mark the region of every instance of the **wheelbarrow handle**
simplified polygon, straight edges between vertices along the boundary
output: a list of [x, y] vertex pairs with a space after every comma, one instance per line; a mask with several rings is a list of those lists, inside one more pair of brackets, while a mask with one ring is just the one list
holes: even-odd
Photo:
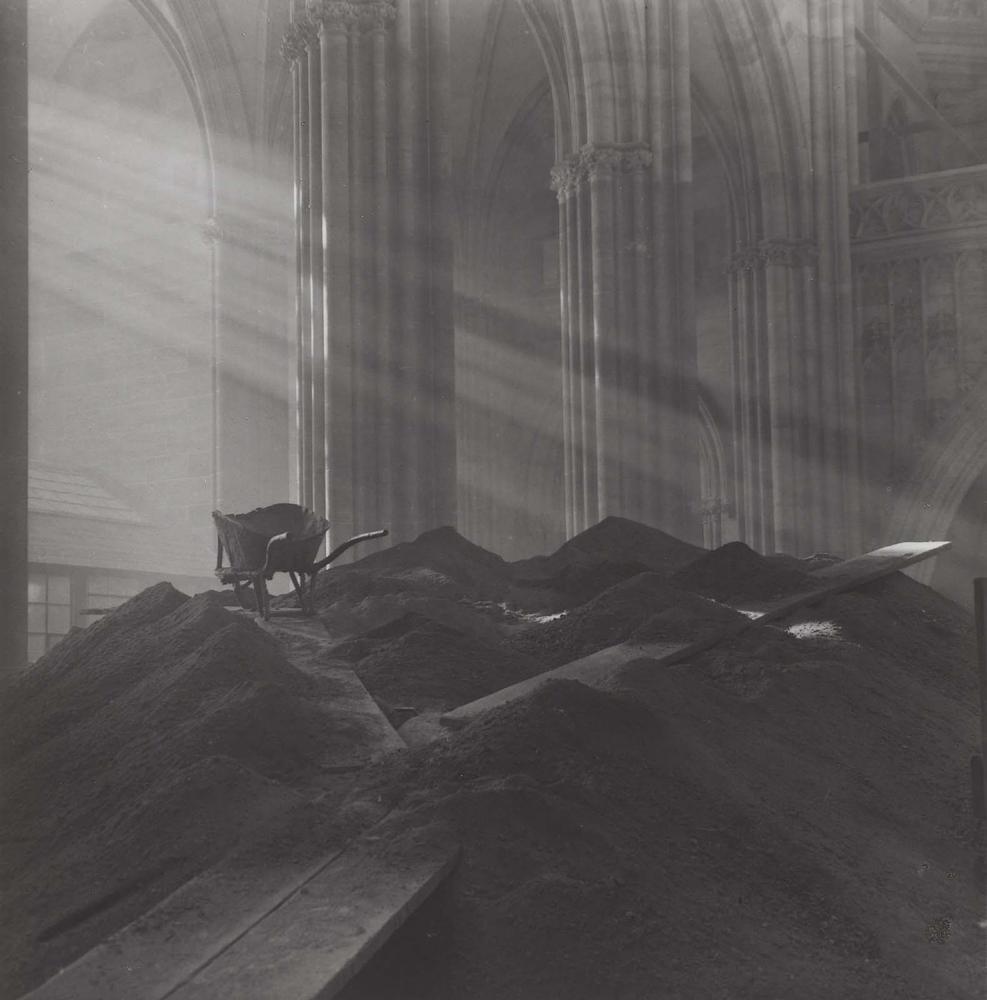
[[323, 559], [313, 565], [310, 572], [315, 572], [328, 565], [336, 559], [344, 552], [354, 545], [364, 541], [385, 537], [389, 534], [388, 529], [381, 529], [357, 535], [352, 537], [335, 548]]

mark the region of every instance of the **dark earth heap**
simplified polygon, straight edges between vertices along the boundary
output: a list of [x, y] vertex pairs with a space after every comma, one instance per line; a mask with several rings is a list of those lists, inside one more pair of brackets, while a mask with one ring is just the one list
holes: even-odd
[[[453, 830], [463, 849], [455, 874], [344, 992], [345, 1000], [751, 998], [884, 998], [954, 1000], [984, 996], [984, 903], [973, 878], [978, 840], [970, 805], [969, 761], [980, 737], [970, 616], [927, 588], [898, 575], [817, 605], [789, 622], [759, 627], [675, 667], [656, 669], [638, 660], [605, 692], [558, 680], [428, 745], [391, 754], [353, 777], [332, 774], [331, 760], [345, 752], [345, 734], [326, 724], [324, 679], [292, 667], [269, 635], [207, 594], [188, 599], [166, 584], [151, 588], [91, 627], [67, 638], [6, 692], [0, 712], [4, 766], [0, 996], [17, 997], [232, 850], [316, 850], [329, 830], [358, 830], [391, 809], [380, 830], [397, 850], [412, 852], [438, 828]], [[394, 720], [434, 714], [612, 643], [637, 638], [684, 641], [737, 620], [736, 606], [806, 587], [809, 562], [759, 556], [737, 542], [709, 554], [645, 526], [611, 518], [547, 556], [510, 565], [445, 528], [326, 573], [317, 592], [318, 612], [334, 642], [325, 662], [350, 665]]]

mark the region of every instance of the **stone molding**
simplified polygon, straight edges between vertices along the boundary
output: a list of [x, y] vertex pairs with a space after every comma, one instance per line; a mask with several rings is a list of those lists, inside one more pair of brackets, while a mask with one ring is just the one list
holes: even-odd
[[315, 0], [305, 11], [298, 15], [283, 37], [281, 48], [282, 54], [288, 62], [294, 62], [304, 54], [307, 48], [318, 43], [320, 32], [356, 32], [365, 33], [386, 31], [396, 20], [397, 10], [393, 0]]
[[732, 253], [727, 264], [727, 273], [736, 273], [750, 271], [771, 265], [777, 265], [791, 268], [812, 265], [818, 254], [818, 248], [813, 241], [804, 239], [771, 238], [762, 240], [755, 245], [739, 248]]
[[976, 225], [987, 225], [987, 168], [980, 167], [972, 170], [955, 171], [857, 189], [851, 193], [850, 214], [850, 237], [857, 242], [943, 231]]
[[595, 143], [584, 145], [579, 151], [554, 166], [551, 171], [551, 187], [561, 203], [581, 188], [584, 182], [611, 175], [616, 172], [625, 173], [639, 173], [649, 168], [653, 160], [652, 152], [647, 145], [638, 143], [620, 144], [608, 144]]
[[299, 22], [294, 22], [289, 27], [282, 38], [281, 47], [281, 55], [289, 64], [297, 62], [305, 54], [307, 45]]
[[392, 0], [364, 0], [360, 3], [355, 0], [322, 0], [311, 7], [314, 18], [327, 30], [349, 30], [354, 28], [362, 32], [386, 30], [395, 20], [397, 15], [396, 7]]
[[296, 17], [283, 36], [281, 46], [281, 51], [283, 58], [290, 63], [295, 63], [305, 55], [308, 49], [318, 38], [318, 26], [314, 19], [309, 11], [304, 11]]

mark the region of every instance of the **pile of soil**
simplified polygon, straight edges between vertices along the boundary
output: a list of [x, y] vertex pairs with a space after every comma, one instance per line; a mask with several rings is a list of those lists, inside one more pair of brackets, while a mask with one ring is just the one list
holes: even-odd
[[[376, 842], [399, 858], [426, 851], [437, 830], [451, 830], [462, 846], [461, 862], [445, 884], [347, 988], [342, 1000], [534, 1000], [667, 997], [972, 1000], [983, 995], [984, 901], [973, 876], [979, 836], [970, 806], [969, 761], [979, 744], [978, 691], [970, 616], [912, 580], [897, 575], [813, 606], [789, 622], [761, 625], [671, 668], [636, 659], [601, 692], [567, 680], [552, 682], [429, 745], [393, 754], [353, 777], [346, 801], [320, 802], [321, 766], [344, 738], [323, 713], [329, 681], [292, 668], [274, 638], [206, 596], [189, 599], [163, 584], [146, 591], [88, 629], [70, 635], [16, 684], [0, 709], [5, 788], [0, 857], [3, 981], [11, 997], [31, 987], [230, 851], [253, 851], [255, 858], [319, 857], [329, 843], [375, 824]], [[613, 518], [539, 564], [561, 600], [581, 587], [593, 596], [554, 621], [529, 621], [500, 607], [523, 573], [445, 529], [325, 574], [316, 599], [323, 618], [350, 622], [330, 656], [351, 665], [383, 704], [435, 713], [622, 640], [689, 642], [746, 621], [720, 602], [766, 599], [808, 583], [799, 565], [728, 545], [706, 556], [651, 529]]]
[[968, 770], [979, 736], [969, 618], [912, 581], [897, 577], [811, 609], [836, 627], [826, 639], [797, 639], [780, 627], [757, 628], [687, 663], [657, 671], [635, 663], [608, 693], [560, 680], [476, 720], [446, 740], [382, 763], [363, 775], [351, 802], [383, 800], [395, 810], [377, 833], [407, 852], [432, 828], [450, 826], [462, 844], [462, 860], [444, 888], [405, 926], [342, 995], [340, 1000], [475, 1000], [628, 997], [833, 998], [972, 1000], [984, 994], [984, 901], [973, 880], [977, 838], [970, 806]]
[[617, 562], [599, 559], [588, 559], [565, 566], [549, 577], [541, 579], [523, 579], [513, 587], [508, 596], [508, 602], [511, 606], [544, 613], [554, 613], [572, 609], [591, 600], [611, 587], [650, 570], [641, 562]]
[[569, 540], [551, 555], [535, 557], [510, 564], [515, 582], [509, 594], [509, 602], [520, 607], [551, 612], [575, 607], [586, 602], [611, 587], [644, 571], [650, 571], [666, 576], [698, 557], [703, 550], [649, 526], [623, 518], [610, 516]]
[[412, 542], [399, 544], [372, 554], [347, 566], [340, 567], [340, 572], [360, 571], [380, 577], [394, 577], [425, 581], [433, 574], [458, 586], [463, 593], [479, 599], [500, 600], [508, 590], [512, 577], [511, 567], [502, 558], [467, 540], [451, 527], [442, 527], [424, 533]]
[[341, 639], [383, 627], [410, 614], [422, 615], [478, 637], [495, 638], [497, 633], [490, 603], [465, 592], [459, 584], [434, 570], [406, 571], [390, 574], [345, 567], [326, 573], [317, 584], [314, 602], [318, 615], [330, 637]]
[[550, 555], [536, 557], [511, 564], [515, 575], [520, 580], [541, 580], [549, 578], [571, 566], [610, 562], [640, 564], [655, 572], [668, 574], [685, 565], [699, 556], [703, 550], [650, 526], [621, 517], [610, 516], [575, 536]]
[[[395, 545], [350, 564], [330, 566], [317, 579], [313, 601], [318, 614], [331, 638], [342, 639], [385, 626], [410, 614], [421, 614], [457, 630], [492, 641], [496, 639], [496, 620], [504, 614], [498, 607], [511, 587], [512, 571], [505, 561], [462, 537], [453, 528], [440, 528], [424, 533], [412, 542]], [[294, 594], [274, 599], [273, 606], [295, 606]]]
[[8, 689], [0, 714], [5, 808], [0, 816], [2, 903], [4, 981], [11, 997], [87, 949], [228, 852], [244, 835], [323, 786], [323, 763], [332, 758], [338, 736], [328, 724], [320, 682], [289, 665], [274, 639], [243, 617], [226, 611], [212, 594], [187, 598], [168, 584], [155, 585], [91, 626], [69, 636]]
[[677, 586], [723, 603], [768, 600], [806, 589], [811, 586], [811, 579], [807, 573], [793, 565], [791, 560], [761, 556], [742, 542], [731, 542], [701, 556], [672, 574], [671, 581]]
[[582, 606], [554, 621], [529, 627], [511, 634], [510, 641], [515, 648], [542, 662], [546, 669], [561, 665], [612, 645], [626, 641], [687, 643], [744, 620], [734, 611], [670, 585], [660, 574], [647, 572], [636, 575], [609, 588]]
[[409, 707], [420, 711], [446, 711], [545, 670], [540, 661], [510, 649], [501, 643], [478, 638], [422, 615], [408, 614], [400, 619], [333, 648], [332, 656], [347, 660], [386, 714], [397, 708]]

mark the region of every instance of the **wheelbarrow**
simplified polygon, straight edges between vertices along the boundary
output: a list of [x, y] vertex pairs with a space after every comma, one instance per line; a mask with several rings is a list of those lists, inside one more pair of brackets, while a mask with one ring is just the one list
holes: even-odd
[[[245, 587], [252, 584], [256, 610], [267, 620], [271, 615], [267, 583], [277, 571], [288, 573], [299, 602], [300, 611], [307, 616], [314, 613], [312, 598], [318, 573], [350, 548], [361, 542], [387, 536], [388, 530], [382, 529], [357, 535], [334, 548], [324, 559], [316, 560], [330, 525], [324, 517], [296, 504], [279, 503], [242, 514], [227, 515], [213, 510], [212, 516], [217, 532], [217, 562], [215, 574], [223, 584], [231, 584], [242, 607], [249, 608]], [[224, 549], [230, 565], [224, 566]]]

